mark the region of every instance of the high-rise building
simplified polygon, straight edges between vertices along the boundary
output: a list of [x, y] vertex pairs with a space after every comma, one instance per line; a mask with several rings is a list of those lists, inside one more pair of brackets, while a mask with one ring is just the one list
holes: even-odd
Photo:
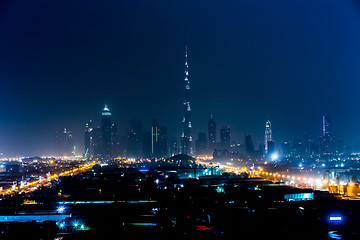
[[198, 139], [196, 141], [196, 148], [195, 148], [197, 156], [198, 155], [203, 155], [207, 153], [207, 144], [206, 133], [198, 133]]
[[93, 129], [92, 134], [92, 140], [91, 145], [92, 143], [92, 149], [91, 151], [94, 158], [100, 158], [103, 153], [103, 145], [102, 134], [102, 130], [99, 125], [97, 127]]
[[63, 152], [65, 156], [69, 156], [72, 155], [73, 147], [72, 133], [69, 129], [65, 128], [64, 129], [63, 133], [64, 143], [64, 152]]
[[92, 151], [91, 153], [92, 139], [92, 133], [93, 129], [92, 120], [89, 121], [89, 122], [85, 124], [84, 140], [85, 146], [84, 152], [84, 156], [87, 158], [91, 157]]
[[143, 157], [148, 158], [152, 157], [152, 133], [150, 131], [146, 131], [143, 136], [142, 151]]
[[161, 126], [159, 129], [158, 149], [158, 157], [164, 158], [168, 157], [168, 139], [167, 128], [165, 126]]
[[325, 115], [322, 116], [322, 136], [332, 136], [332, 123], [331, 118], [330, 116], [325, 114]]
[[117, 125], [116, 123], [112, 123], [111, 128], [111, 156], [113, 157], [117, 157], [121, 156], [120, 138], [120, 136]]
[[272, 137], [272, 131], [271, 124], [270, 120], [268, 120], [266, 121], [265, 130], [264, 142], [265, 146], [265, 154], [268, 154], [269, 152], [269, 148], [268, 143], [273, 140]]
[[250, 155], [254, 153], [254, 148], [253, 141], [251, 135], [247, 134], [245, 137], [245, 150], [248, 155]]
[[179, 148], [178, 143], [175, 137], [174, 136], [170, 136], [169, 141], [169, 152], [170, 156], [173, 156], [179, 154]]
[[192, 130], [191, 119], [190, 94], [190, 86], [189, 75], [188, 58], [187, 45], [185, 48], [185, 72], [184, 70], [185, 76], [184, 75], [185, 85], [185, 93], [184, 110], [184, 114], [182, 122], [183, 124], [183, 129], [181, 139], [181, 153], [186, 154], [193, 154], [192, 145], [192, 143], [191, 128]]
[[214, 150], [216, 146], [216, 123], [213, 117], [213, 115], [211, 115], [208, 124], [208, 144], [209, 152], [213, 153]]
[[70, 156], [72, 155], [73, 147], [72, 132], [68, 128], [64, 128], [59, 131], [56, 131], [55, 134], [55, 143], [56, 153], [62, 156]]
[[151, 137], [152, 135], [151, 142], [151, 153], [153, 157], [157, 157], [159, 150], [158, 142], [159, 140], [159, 124], [157, 120], [155, 119], [152, 120]]
[[111, 138], [111, 125], [112, 127], [111, 120], [111, 113], [107, 105], [104, 106], [102, 113], [102, 124], [101, 128], [102, 130], [103, 150], [103, 156], [101, 156], [105, 159], [109, 159], [111, 156], [111, 147], [112, 143]]
[[231, 140], [230, 138], [231, 134], [230, 130], [230, 126], [224, 126], [224, 127], [220, 129], [220, 143], [223, 149], [229, 149], [230, 147], [230, 140]]
[[141, 157], [142, 147], [142, 125], [140, 120], [138, 119], [132, 119], [130, 123], [130, 127], [128, 132], [127, 151], [127, 157], [130, 158], [136, 158]]
[[285, 156], [290, 156], [291, 152], [291, 142], [289, 141], [283, 141], [282, 144], [282, 154]]
[[325, 114], [325, 115], [322, 116], [322, 135], [320, 138], [320, 154], [323, 155], [330, 155], [335, 153], [336, 151], [336, 139], [332, 131], [332, 123], [331, 118], [330, 116]]
[[305, 146], [302, 140], [300, 139], [295, 139], [293, 143], [292, 151], [292, 155], [295, 156], [303, 156], [305, 152]]

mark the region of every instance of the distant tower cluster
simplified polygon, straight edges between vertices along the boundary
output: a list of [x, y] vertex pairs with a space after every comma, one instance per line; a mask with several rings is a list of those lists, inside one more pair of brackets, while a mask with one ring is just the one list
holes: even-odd
[[273, 146], [271, 146], [273, 142], [272, 135], [272, 131], [271, 124], [270, 120], [267, 120], [265, 126], [265, 135], [264, 139], [265, 149], [265, 154], [269, 154], [270, 153], [269, 149], [270, 151], [269, 146], [270, 148]]
[[188, 60], [187, 45], [185, 48], [185, 72], [184, 70], [185, 76], [184, 78], [185, 82], [185, 93], [184, 110], [184, 114], [182, 122], [183, 124], [183, 129], [181, 139], [181, 153], [186, 154], [193, 154], [192, 145], [192, 140], [191, 131], [192, 127], [190, 118], [191, 118], [190, 96], [190, 86], [189, 75], [188, 64]]

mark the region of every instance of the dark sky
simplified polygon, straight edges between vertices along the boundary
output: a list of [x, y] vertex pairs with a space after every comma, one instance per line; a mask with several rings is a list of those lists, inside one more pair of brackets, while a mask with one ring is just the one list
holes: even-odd
[[305, 130], [313, 137], [321, 134], [321, 115], [327, 113], [332, 116], [335, 135], [343, 138], [344, 142], [360, 150], [360, 5], [354, 1], [305, 0], [299, 1], [279, 0], [201, 1], [117, 1], [51, 1], [3, 0], [0, 5], [0, 150], [7, 155], [38, 155], [51, 153], [53, 131], [65, 127], [72, 129], [78, 149], [83, 149], [83, 125], [90, 118], [99, 123], [102, 106], [107, 103], [112, 111], [114, 120], [124, 129], [133, 118], [140, 118], [145, 129], [150, 129], [151, 118], [157, 118], [161, 125], [166, 125], [172, 135], [180, 136], [180, 125], [182, 117], [184, 56], [184, 47], [188, 44], [194, 139], [199, 131], [205, 132], [210, 114], [214, 115], [218, 127], [230, 124], [234, 141], [242, 141], [246, 133], [253, 135], [256, 145], [263, 140], [265, 121], [267, 116], [272, 122], [275, 141], [302, 137]]

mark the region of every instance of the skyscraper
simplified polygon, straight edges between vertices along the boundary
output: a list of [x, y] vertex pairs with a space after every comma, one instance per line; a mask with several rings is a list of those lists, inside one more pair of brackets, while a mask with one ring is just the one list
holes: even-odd
[[185, 85], [185, 95], [184, 108], [183, 125], [183, 129], [181, 139], [181, 153], [186, 154], [193, 154], [192, 147], [191, 127], [192, 128], [190, 117], [191, 117], [190, 96], [190, 84], [189, 77], [188, 64], [188, 60], [187, 45], [185, 48], [185, 72], [184, 70], [185, 76], [184, 75]]
[[167, 127], [163, 126], [161, 126], [159, 130], [159, 139], [158, 143], [159, 153], [158, 157], [166, 158], [168, 155], [168, 140]]
[[121, 156], [120, 141], [120, 136], [117, 125], [116, 123], [112, 123], [111, 128], [111, 156], [113, 157], [117, 157]]
[[225, 149], [229, 149], [230, 147], [230, 137], [231, 135], [230, 130], [230, 126], [224, 126], [224, 127], [220, 129], [220, 140], [221, 146]]
[[251, 135], [247, 134], [245, 137], [245, 149], [247, 154], [250, 155], [254, 153], [254, 147]]
[[127, 145], [127, 157], [130, 158], [137, 158], [141, 156], [142, 144], [142, 125], [140, 120], [138, 119], [134, 119], [130, 121], [130, 126], [128, 134]]
[[148, 158], [150, 158], [152, 155], [152, 133], [150, 131], [146, 131], [143, 135], [142, 146], [142, 151], [143, 157]]
[[102, 115], [102, 124], [101, 129], [102, 129], [103, 151], [103, 156], [101, 156], [105, 159], [109, 159], [111, 156], [111, 147], [112, 143], [111, 138], [111, 113], [107, 105], [105, 103], [105, 107], [103, 108]]
[[325, 114], [325, 115], [322, 116], [322, 136], [332, 136], [332, 124], [331, 117]]
[[216, 145], [216, 124], [214, 120], [213, 115], [211, 115], [208, 124], [208, 140], [209, 150], [212, 154]]
[[91, 119], [89, 122], [85, 124], [84, 140], [85, 146], [84, 152], [84, 156], [88, 158], [91, 157], [92, 151], [91, 153], [92, 139], [92, 132], [93, 128], [92, 121]]
[[158, 154], [159, 148], [158, 150], [159, 133], [159, 124], [157, 120], [155, 119], [152, 120], [151, 139], [151, 152], [152, 156], [157, 156]]
[[330, 155], [335, 153], [336, 151], [336, 139], [332, 131], [332, 123], [331, 118], [330, 116], [325, 114], [325, 115], [322, 116], [322, 135], [320, 138], [320, 153], [323, 155]]
[[265, 146], [265, 154], [268, 154], [269, 147], [268, 145], [271, 140], [272, 142], [272, 133], [271, 124], [270, 120], [268, 120], [266, 121], [265, 130], [264, 142]]
[[207, 146], [207, 144], [206, 133], [198, 133], [198, 137], [196, 141], [196, 153], [197, 155], [201, 155], [206, 154]]

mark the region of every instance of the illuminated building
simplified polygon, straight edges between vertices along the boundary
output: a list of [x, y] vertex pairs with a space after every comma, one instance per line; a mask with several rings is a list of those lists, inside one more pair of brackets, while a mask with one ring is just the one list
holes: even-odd
[[93, 132], [92, 120], [90, 120], [85, 126], [84, 139], [85, 147], [84, 156], [88, 158], [91, 157], [92, 151], [91, 153], [92, 137], [92, 130]]
[[113, 157], [117, 157], [121, 156], [120, 141], [120, 136], [118, 130], [117, 124], [113, 123], [112, 122], [111, 129], [111, 156]]
[[265, 147], [265, 154], [268, 154], [269, 153], [268, 149], [269, 150], [268, 144], [271, 140], [272, 142], [272, 132], [271, 123], [268, 119], [266, 122], [265, 131], [264, 141]]
[[102, 137], [102, 131], [100, 127], [101, 126], [97, 126], [97, 127], [93, 129], [92, 134], [92, 143], [91, 141], [92, 147], [92, 153], [93, 157], [98, 158], [100, 158], [103, 152], [102, 148], [103, 144]]
[[220, 143], [222, 147], [222, 148], [227, 149], [230, 147], [230, 137], [231, 135], [230, 130], [230, 126], [227, 126], [220, 129]]
[[291, 152], [291, 142], [289, 141], [283, 141], [282, 144], [282, 154], [285, 156], [290, 156]]
[[126, 154], [127, 158], [137, 158], [141, 156], [142, 144], [142, 128], [141, 121], [138, 119], [134, 119], [130, 121], [130, 126], [128, 134], [127, 145], [127, 149]]
[[325, 115], [322, 116], [322, 136], [332, 136], [332, 124], [331, 117], [325, 114]]
[[322, 134], [320, 138], [320, 154], [323, 155], [331, 155], [335, 153], [336, 149], [336, 139], [332, 132], [332, 123], [331, 118], [330, 116], [325, 114], [325, 115], [322, 116]]
[[216, 145], [216, 122], [215, 122], [212, 114], [208, 123], [208, 138], [209, 150], [211, 153], [213, 152]]
[[101, 156], [105, 159], [109, 159], [111, 156], [111, 143], [112, 145], [111, 136], [111, 113], [107, 105], [104, 106], [102, 113], [102, 124], [101, 129], [102, 129], [103, 151], [103, 156]]
[[155, 119], [152, 120], [151, 140], [151, 152], [152, 156], [157, 156], [158, 154], [158, 150], [159, 132], [159, 124], [157, 120]]
[[191, 131], [192, 127], [190, 119], [191, 115], [190, 98], [190, 83], [189, 79], [188, 62], [187, 50], [187, 46], [186, 45], [185, 52], [185, 72], [184, 70], [185, 76], [184, 78], [185, 82], [185, 93], [184, 110], [184, 114], [182, 124], [183, 122], [183, 129], [181, 139], [181, 153], [184, 154], [193, 154], [192, 146], [192, 142]]

